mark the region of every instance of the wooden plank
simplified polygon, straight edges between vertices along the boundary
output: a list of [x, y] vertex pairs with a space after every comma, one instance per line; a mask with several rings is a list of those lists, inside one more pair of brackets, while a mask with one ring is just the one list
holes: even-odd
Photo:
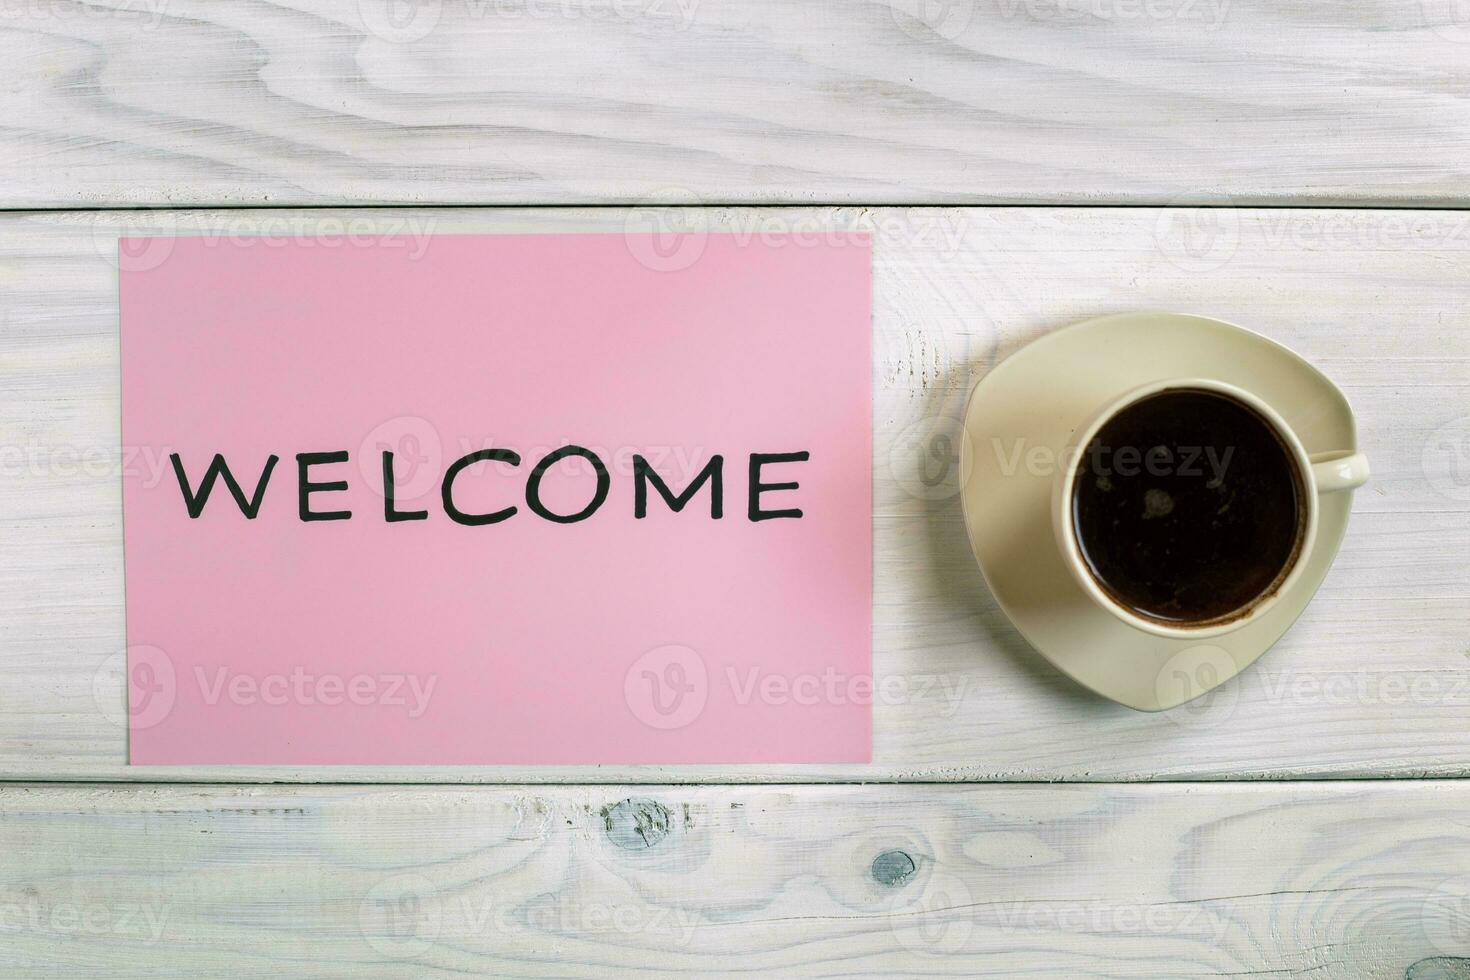
[[1470, 962], [1463, 912], [1470, 897], [1470, 784], [1437, 782], [1371, 784], [982, 787], [424, 787], [5, 787], [0, 790], [0, 952], [8, 976], [123, 977], [190, 976], [724, 976], [753, 971], [770, 976], [1196, 977], [1461, 978]]
[[[123, 649], [118, 427], [115, 256], [118, 230], [166, 229], [253, 235], [313, 234], [325, 246], [345, 234], [646, 228], [648, 215], [614, 210], [13, 214], [0, 219], [0, 361], [6, 379], [0, 409], [0, 534], [0, 775], [10, 778], [558, 782], [1226, 778], [1470, 774], [1470, 373], [1470, 240], [1466, 212], [1182, 211], [1035, 209], [720, 210], [657, 215], [744, 235], [856, 227], [873, 231], [875, 260], [875, 762], [866, 767], [128, 769], [117, 656]], [[1033, 654], [990, 601], [962, 534], [953, 471], [927, 488], [918, 476], [941, 452], [971, 381], [1028, 340], [1080, 318], [1138, 308], [1171, 308], [1226, 317], [1293, 345], [1342, 382], [1360, 417], [1361, 443], [1375, 466], [1374, 482], [1358, 496], [1345, 547], [1317, 600], [1273, 652], [1205, 704], [1162, 715], [1143, 715], [1088, 696]], [[1196, 221], [1187, 251], [1178, 223]]]
[[0, 12], [0, 206], [632, 203], [641, 200], [755, 204], [1160, 203], [1201, 197], [1238, 202], [1455, 203], [1470, 194], [1470, 102], [1464, 98], [1470, 19], [1454, 0], [1378, 0], [1327, 9], [1314, 0], [798, 0], [280, 0], [242, 5], [193, 0], [15, 0]]

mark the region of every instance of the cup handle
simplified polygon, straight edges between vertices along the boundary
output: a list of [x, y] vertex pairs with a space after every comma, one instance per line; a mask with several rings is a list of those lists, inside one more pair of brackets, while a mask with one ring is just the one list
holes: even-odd
[[1318, 454], [1311, 458], [1313, 477], [1319, 493], [1328, 493], [1354, 489], [1363, 485], [1369, 479], [1370, 469], [1366, 458], [1361, 452], [1345, 456], [1339, 452]]

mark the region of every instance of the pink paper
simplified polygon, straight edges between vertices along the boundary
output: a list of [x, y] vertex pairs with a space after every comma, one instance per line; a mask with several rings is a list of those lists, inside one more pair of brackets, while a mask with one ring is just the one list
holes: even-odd
[[[503, 764], [865, 762], [870, 757], [871, 453], [869, 246], [866, 239], [712, 235], [672, 270], [654, 241], [620, 235], [439, 236], [415, 241], [190, 237], [127, 242], [121, 279], [124, 514], [131, 761], [136, 764]], [[560, 524], [537, 515], [527, 502], [530, 472], [547, 453], [571, 443], [593, 451], [608, 470], [607, 498], [586, 520]], [[635, 453], [679, 494], [716, 454], [722, 456], [723, 517], [713, 520], [708, 479], [678, 513], [649, 485], [646, 518], [635, 519]], [[546, 470], [539, 497], [547, 512], [572, 515], [592, 500], [599, 481], [591, 461], [571, 456]], [[269, 455], [278, 456], [252, 521], [219, 478], [195, 520], [169, 457], [177, 454], [192, 492], [218, 452], [250, 500]], [[452, 482], [453, 505], [468, 515], [518, 508], [507, 520], [472, 527], [449, 519], [441, 479], [457, 458], [484, 448], [514, 449], [522, 463], [477, 462]], [[764, 465], [760, 482], [800, 484], [759, 495], [762, 510], [800, 509], [803, 516], [749, 520], [750, 455], [805, 452], [810, 458]], [[311, 512], [351, 510], [348, 520], [301, 521], [297, 454], [343, 452], [349, 460], [309, 466], [309, 481], [349, 485], [308, 495]], [[385, 521], [381, 452], [393, 450], [397, 511], [428, 511], [426, 520]]]

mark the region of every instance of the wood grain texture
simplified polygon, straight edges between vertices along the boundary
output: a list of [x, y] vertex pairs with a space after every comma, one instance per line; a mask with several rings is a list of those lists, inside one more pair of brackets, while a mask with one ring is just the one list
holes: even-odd
[[[5, 376], [0, 411], [0, 535], [0, 777], [116, 779], [586, 782], [884, 780], [1099, 780], [1454, 775], [1470, 774], [1470, 262], [1470, 222], [1464, 212], [1027, 209], [840, 209], [671, 211], [652, 218], [744, 235], [866, 227], [874, 236], [875, 545], [874, 764], [860, 767], [270, 768], [128, 769], [121, 720], [123, 627], [117, 396], [116, 240], [120, 231], [173, 230], [210, 234], [335, 236], [480, 231], [620, 231], [649, 226], [648, 213], [601, 210], [37, 214], [0, 217], [0, 368]], [[1360, 419], [1360, 443], [1374, 464], [1374, 481], [1358, 495], [1345, 546], [1316, 601], [1271, 654], [1200, 704], [1159, 715], [1140, 714], [1086, 694], [1034, 655], [994, 605], [968, 552], [957, 503], [951, 437], [970, 382], [1023, 343], [1076, 319], [1139, 308], [1166, 308], [1215, 315], [1256, 328], [1300, 351], [1343, 385]], [[126, 261], [167, 261], [144, 248]]]
[[[440, 787], [413, 789], [322, 787], [6, 787], [0, 790], [0, 956], [10, 977], [495, 977], [728, 976], [753, 972], [776, 977], [1309, 977], [1318, 980], [1418, 980], [1462, 976], [1470, 950], [1464, 915], [1470, 896], [1470, 784], [1412, 783], [1021, 787]], [[639, 819], [662, 832], [629, 831]]]
[[1373, 0], [1344, 7], [1305, 0], [288, 0], [242, 4], [191, 0], [8, 0], [0, 6], [0, 206], [53, 206], [398, 203], [511, 204], [687, 202], [770, 204], [1163, 203], [1199, 197], [1238, 203], [1456, 203], [1470, 194], [1469, 13], [1453, 0]]

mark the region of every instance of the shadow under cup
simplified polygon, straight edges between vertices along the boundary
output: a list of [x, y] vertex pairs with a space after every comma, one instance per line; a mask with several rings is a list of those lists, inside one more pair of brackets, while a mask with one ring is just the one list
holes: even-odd
[[1143, 620], [1174, 628], [1223, 626], [1245, 617], [1280, 590], [1302, 553], [1308, 522], [1308, 484], [1294, 451], [1273, 423], [1249, 404], [1219, 390], [1182, 386], [1152, 392], [1122, 407], [1105, 420], [1082, 451], [1070, 488], [1071, 523], [1076, 546], [1091, 578], [1110, 600]]

